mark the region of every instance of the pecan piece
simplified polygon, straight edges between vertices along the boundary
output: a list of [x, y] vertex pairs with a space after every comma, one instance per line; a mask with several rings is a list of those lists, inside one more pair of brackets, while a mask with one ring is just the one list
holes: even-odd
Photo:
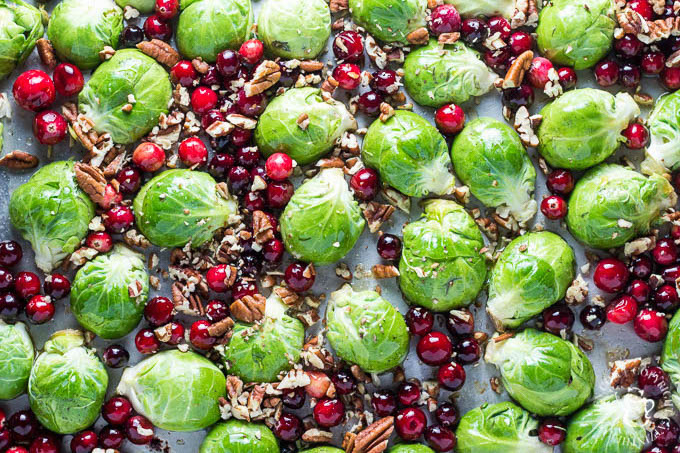
[[260, 320], [264, 317], [266, 301], [265, 297], [260, 294], [249, 295], [235, 301], [231, 304], [230, 309], [231, 313], [237, 320], [248, 323]]
[[396, 210], [394, 206], [385, 204], [381, 204], [377, 202], [370, 202], [363, 208], [362, 212], [367, 222], [370, 232], [373, 233], [377, 232], [381, 228], [382, 224], [388, 220]]
[[302, 71], [309, 72], [316, 72], [321, 71], [324, 67], [324, 63], [317, 60], [303, 60], [302, 62], [301, 60], [299, 67]]
[[459, 40], [461, 36], [459, 32], [453, 32], [451, 33], [443, 33], [439, 35], [438, 40], [439, 43], [445, 45], [449, 44], [453, 44]]
[[300, 298], [297, 293], [293, 291], [286, 287], [278, 287], [273, 290], [276, 295], [280, 297], [285, 304], [290, 306], [297, 305], [300, 300]]
[[235, 323], [232, 318], [228, 317], [223, 319], [210, 325], [207, 330], [209, 335], [213, 337], [220, 337], [224, 335], [232, 329]]
[[376, 264], [372, 268], [372, 273], [375, 279], [383, 279], [396, 277], [400, 275], [399, 270], [395, 266], [391, 265]]
[[526, 73], [530, 68], [533, 60], [534, 55], [532, 51], [528, 50], [517, 57], [508, 70], [503, 82], [502, 88], [505, 89], [519, 87], [523, 80]]
[[57, 65], [57, 59], [55, 54], [54, 49], [51, 43], [48, 39], [42, 38], [36, 42], [36, 45], [41, 62], [50, 69], [54, 69]]
[[418, 45], [424, 45], [428, 43], [429, 39], [429, 33], [426, 27], [420, 27], [407, 35], [406, 37], [407, 41], [411, 44]]
[[263, 244], [274, 238], [274, 234], [273, 227], [269, 219], [269, 216], [262, 211], [258, 210], [253, 213], [252, 224], [253, 233], [255, 237], [255, 241], [259, 244]]
[[395, 112], [393, 107], [389, 104], [385, 102], [383, 102], [380, 106], [380, 112], [381, 112], [379, 116], [380, 121], [385, 122], [387, 122], [390, 118], [394, 116]]
[[248, 82], [244, 85], [245, 94], [250, 97], [264, 92], [276, 84], [281, 79], [281, 71], [279, 66], [276, 62], [269, 60], [265, 60], [255, 69], [252, 80]]
[[341, 11], [348, 10], [349, 8], [348, 0], [330, 0], [330, 9], [331, 13], [337, 13]]
[[323, 431], [317, 428], [312, 428], [302, 433], [302, 441], [310, 443], [327, 443], [331, 442], [333, 438], [333, 434], [328, 431]]
[[153, 39], [150, 41], [143, 41], [137, 45], [137, 48], [147, 55], [153, 58], [162, 64], [168, 67], [172, 67], [180, 61], [180, 57], [177, 51], [165, 42], [157, 39]]
[[11, 169], [27, 169], [34, 168], [40, 163], [37, 157], [32, 154], [17, 150], [9, 153], [0, 158], [0, 167], [4, 166], [5, 167]]
[[380, 453], [386, 450], [389, 438], [392, 434], [394, 430], [394, 417], [390, 416], [381, 419], [368, 426], [354, 437], [349, 438], [345, 449], [346, 453]]
[[74, 168], [77, 182], [79, 186], [90, 198], [93, 202], [106, 209], [109, 209], [109, 203], [105, 194], [105, 190], [107, 183], [106, 179], [103, 173], [100, 169], [89, 164], [81, 163], [75, 163]]

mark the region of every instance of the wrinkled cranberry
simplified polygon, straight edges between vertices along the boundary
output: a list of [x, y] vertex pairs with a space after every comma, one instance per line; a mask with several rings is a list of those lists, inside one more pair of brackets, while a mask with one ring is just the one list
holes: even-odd
[[640, 53], [644, 46], [644, 45], [635, 35], [631, 34], [626, 34], [622, 38], [615, 41], [614, 45], [617, 55], [621, 58], [627, 59], [636, 57]]
[[356, 381], [351, 373], [341, 370], [331, 375], [331, 380], [337, 391], [340, 395], [346, 395], [350, 394], [355, 391], [357, 386]]
[[661, 73], [660, 79], [663, 85], [670, 90], [676, 90], [680, 88], [680, 68], [676, 67], [664, 67]]
[[228, 180], [230, 189], [235, 193], [240, 193], [247, 189], [250, 185], [252, 181], [252, 177], [249, 171], [245, 167], [241, 166], [234, 166], [229, 169], [228, 174]]
[[630, 272], [636, 277], [640, 279], [645, 279], [650, 276], [653, 271], [653, 264], [650, 258], [646, 256], [637, 256], [633, 261], [631, 265]]
[[514, 113], [521, 107], [525, 107], [529, 108], [534, 102], [534, 93], [532, 89], [529, 85], [524, 84], [517, 87], [503, 90], [502, 97], [502, 102], [505, 107]]
[[14, 282], [14, 277], [12, 273], [8, 270], [1, 266], [0, 267], [0, 291], [6, 291], [12, 289]]
[[657, 310], [665, 312], [672, 312], [677, 308], [680, 301], [675, 285], [670, 285], [666, 284], [658, 288], [655, 292], [653, 298], [654, 306]]
[[105, 448], [118, 449], [122, 444], [125, 439], [125, 435], [123, 433], [121, 429], [108, 425], [99, 431], [99, 442], [101, 446]]
[[649, 52], [642, 55], [640, 62], [641, 70], [646, 74], [652, 75], [661, 73], [665, 66], [665, 56], [660, 52]]
[[306, 390], [302, 387], [297, 387], [299, 388], [284, 391], [281, 397], [283, 405], [289, 408], [294, 409], [300, 409], [304, 405], [306, 398]]
[[15, 443], [28, 443], [37, 436], [40, 430], [40, 424], [31, 410], [22, 410], [16, 412], [8, 419], [7, 424], [8, 427], [11, 432], [11, 437]]
[[495, 71], [501, 73], [505, 71], [508, 67], [512, 56], [509, 47], [505, 47], [498, 50], [488, 50], [483, 54], [483, 58], [486, 64], [490, 67]]
[[652, 438], [655, 445], [663, 447], [672, 447], [677, 443], [680, 432], [680, 428], [676, 422], [671, 419], [659, 419], [655, 421], [655, 425], [652, 434]]
[[450, 430], [441, 426], [435, 425], [427, 428], [424, 435], [426, 442], [437, 452], [452, 452], [457, 443], [456, 435]]
[[638, 66], [630, 64], [623, 64], [620, 68], [619, 76], [619, 80], [622, 85], [627, 88], [636, 88], [640, 84], [641, 74], [640, 68]]
[[[60, 449], [55, 438], [50, 434], [40, 433], [30, 444], [29, 453], [59, 453]], [[72, 449], [72, 453], [78, 453], [79, 449]]]
[[17, 316], [23, 307], [21, 302], [19, 300], [13, 293], [9, 292], [0, 292], [0, 315], [4, 318], [12, 318]]
[[214, 177], [218, 179], [224, 179], [228, 174], [230, 170], [233, 166], [235, 162], [234, 158], [230, 154], [224, 153], [215, 153], [212, 158], [210, 162], [208, 170], [210, 174]]

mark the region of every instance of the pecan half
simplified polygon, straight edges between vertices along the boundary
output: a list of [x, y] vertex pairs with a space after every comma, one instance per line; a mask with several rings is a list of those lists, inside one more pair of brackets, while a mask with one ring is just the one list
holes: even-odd
[[393, 214], [396, 210], [394, 206], [375, 202], [370, 202], [363, 208], [362, 212], [367, 222], [370, 232], [373, 233], [377, 232], [381, 227]]
[[274, 234], [273, 227], [269, 219], [269, 216], [262, 211], [258, 210], [253, 213], [252, 220], [252, 227], [255, 238], [255, 241], [259, 244], [263, 244], [274, 238]]
[[279, 65], [275, 62], [270, 60], [265, 60], [257, 66], [254, 72], [252, 80], [248, 82], [244, 85], [245, 94], [250, 97], [262, 93], [275, 85], [281, 79], [281, 73]]
[[429, 39], [429, 33], [426, 27], [421, 27], [409, 33], [406, 37], [407, 41], [411, 44], [418, 45], [424, 45], [428, 43]]
[[105, 194], [106, 190], [107, 181], [104, 175], [100, 169], [92, 165], [78, 162], [74, 166], [76, 180], [79, 186], [90, 198], [93, 202], [106, 209], [110, 208], [108, 199]]
[[305, 72], [316, 72], [321, 71], [324, 67], [324, 63], [317, 60], [304, 60], [300, 62], [299, 68]]
[[150, 41], [143, 41], [137, 45], [137, 48], [145, 54], [153, 58], [160, 63], [168, 67], [172, 67], [180, 61], [180, 57], [178, 52], [166, 42], [157, 39], [153, 39]]
[[224, 335], [232, 329], [235, 323], [232, 318], [228, 317], [223, 319], [210, 325], [207, 330], [209, 335], [213, 337], [220, 337]]
[[300, 298], [298, 294], [286, 287], [278, 287], [274, 289], [274, 293], [281, 298], [284, 303], [289, 306], [296, 305], [300, 302]]
[[523, 80], [526, 73], [530, 68], [533, 60], [534, 54], [532, 51], [528, 50], [519, 55], [511, 65], [508, 70], [504, 79], [502, 87], [504, 89], [519, 87]]
[[231, 304], [230, 309], [231, 313], [237, 320], [248, 323], [252, 323], [255, 321], [261, 320], [264, 316], [266, 301], [265, 297], [260, 294], [249, 295], [235, 301]]
[[41, 62], [49, 68], [54, 69], [57, 65], [57, 59], [55, 54], [54, 49], [51, 43], [48, 39], [42, 38], [36, 42], [36, 45]]
[[389, 438], [392, 434], [394, 430], [394, 417], [390, 416], [381, 419], [368, 426], [354, 437], [349, 438], [345, 450], [346, 453], [380, 453], [386, 450]]
[[5, 155], [0, 158], [0, 167], [5, 167], [11, 169], [27, 169], [34, 168], [40, 163], [37, 157], [29, 153], [17, 150], [9, 153]]

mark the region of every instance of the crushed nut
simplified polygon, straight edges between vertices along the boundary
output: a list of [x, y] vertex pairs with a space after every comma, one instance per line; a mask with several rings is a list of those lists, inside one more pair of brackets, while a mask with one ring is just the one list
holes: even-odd
[[281, 79], [281, 72], [280, 67], [276, 62], [269, 60], [265, 60], [257, 66], [253, 74], [252, 79], [243, 86], [246, 95], [250, 97], [264, 92], [275, 85]]

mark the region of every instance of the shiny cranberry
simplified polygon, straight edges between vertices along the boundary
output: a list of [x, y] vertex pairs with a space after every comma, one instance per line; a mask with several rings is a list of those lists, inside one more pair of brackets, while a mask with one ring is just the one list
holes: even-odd
[[229, 310], [227, 305], [224, 301], [218, 300], [211, 300], [205, 308], [206, 316], [209, 321], [213, 323], [218, 322], [224, 319], [229, 316]]
[[251, 39], [244, 42], [241, 46], [239, 50], [239, 55], [248, 63], [252, 65], [257, 63], [263, 58], [264, 50], [264, 45], [260, 40], [256, 39]]
[[512, 30], [509, 23], [504, 17], [500, 16], [496, 16], [490, 18], [487, 23], [489, 30], [490, 35], [498, 34], [499, 38], [507, 42], [511, 35]]
[[663, 266], [668, 266], [674, 263], [678, 258], [678, 251], [677, 247], [674, 242], [670, 239], [664, 238], [657, 241], [656, 245], [652, 252], [653, 257], [655, 262]]
[[641, 74], [640, 68], [638, 66], [630, 64], [623, 64], [620, 68], [619, 76], [619, 80], [622, 85], [627, 88], [636, 88], [640, 84]]
[[458, 106], [454, 104], [448, 104], [438, 109], [435, 115], [435, 122], [440, 131], [445, 134], [451, 135], [455, 135], [463, 129], [466, 117], [464, 111]]
[[3, 318], [10, 317], [16, 317], [22, 309], [22, 304], [14, 294], [10, 292], [0, 292], [0, 314]]
[[644, 19], [649, 20], [653, 19], [654, 13], [653, 9], [648, 0], [633, 0], [627, 3], [627, 7], [641, 15]]
[[343, 63], [336, 67], [333, 72], [333, 78], [337, 81], [340, 88], [347, 90], [353, 90], [359, 87], [361, 80], [361, 69], [356, 65], [352, 63]]
[[443, 364], [450, 360], [453, 350], [453, 346], [449, 338], [441, 332], [430, 332], [421, 338], [417, 345], [417, 354], [421, 361], [429, 365], [434, 366]]
[[227, 79], [231, 79], [238, 75], [241, 65], [240, 57], [237, 52], [228, 49], [221, 52], [217, 55], [216, 68], [221, 75]]
[[235, 162], [234, 158], [230, 154], [224, 153], [216, 153], [211, 160], [209, 166], [209, 173], [214, 177], [218, 179], [224, 179], [228, 174], [230, 170], [233, 166]]
[[668, 449], [664, 447], [662, 447], [655, 445], [653, 445], [641, 451], [641, 453], [670, 453]]
[[135, 148], [132, 157], [132, 162], [143, 171], [148, 172], [154, 172], [160, 169], [164, 165], [166, 156], [164, 150], [157, 144], [150, 142], [143, 142]]
[[140, 353], [145, 355], [150, 354], [156, 353], [160, 347], [160, 343], [152, 330], [147, 328], [146, 329], [142, 329], [136, 334], [135, 339], [135, 345], [137, 349]]
[[638, 388], [642, 391], [644, 396], [648, 398], [655, 399], [661, 398], [664, 394], [670, 390], [670, 380], [666, 372], [657, 366], [648, 366], [641, 371], [638, 377]]
[[103, 353], [103, 357], [104, 363], [108, 366], [112, 368], [120, 368], [126, 365], [129, 359], [129, 353], [123, 346], [116, 344], [107, 347]]
[[26, 448], [19, 446], [14, 446], [9, 448], [4, 452], [7, 453], [29, 453], [29, 449], [28, 451]]
[[12, 267], [18, 263], [23, 256], [23, 252], [21, 246], [16, 241], [10, 240], [5, 240], [0, 242], [0, 265], [7, 267]]
[[540, 90], [543, 90], [548, 82], [550, 82], [549, 72], [554, 69], [552, 62], [546, 58], [542, 57], [537, 57], [532, 60], [530, 68], [527, 74], [527, 79], [531, 86]]
[[375, 170], [368, 168], [364, 168], [353, 175], [350, 181], [350, 186], [357, 198], [364, 201], [372, 200], [377, 194], [379, 190], [379, 175]]
[[626, 146], [631, 149], [640, 149], [644, 148], [647, 144], [649, 137], [649, 133], [646, 127], [639, 123], [632, 123], [621, 133], [626, 139]]
[[395, 93], [399, 88], [398, 77], [395, 71], [388, 69], [383, 69], [373, 73], [373, 77], [370, 83], [371, 88], [382, 95], [389, 95]]
[[595, 78], [598, 84], [603, 87], [608, 87], [613, 85], [617, 83], [619, 79], [619, 75], [620, 69], [618, 63], [610, 60], [605, 60], [598, 63], [595, 67], [594, 72]]
[[53, 76], [54, 85], [56, 90], [61, 96], [70, 97], [78, 94], [83, 89], [84, 83], [84, 78], [82, 73], [78, 67], [69, 63], [61, 63], [54, 69]]
[[408, 407], [400, 411], [395, 418], [395, 426], [398, 436], [403, 439], [409, 441], [417, 440], [424, 432], [427, 424], [427, 420], [425, 415], [421, 409], [416, 407]]
[[261, 159], [261, 155], [259, 152], [257, 147], [243, 147], [238, 149], [235, 155], [236, 160], [237, 164], [247, 168], [251, 168], [256, 166]]
[[446, 324], [450, 334], [458, 337], [471, 335], [474, 331], [474, 317], [470, 311], [466, 308], [462, 308], [457, 310], [451, 310], [448, 315]]
[[174, 304], [166, 297], [158, 296], [151, 299], [144, 308], [144, 317], [150, 324], [157, 327], [165, 324], [171, 321], [174, 315]]
[[55, 145], [63, 140], [67, 134], [67, 122], [61, 114], [50, 110], [46, 110], [36, 114], [33, 124], [33, 132], [38, 142], [44, 145]]
[[102, 408], [102, 416], [107, 422], [113, 425], [123, 425], [133, 414], [133, 409], [129, 400], [122, 396], [114, 396], [105, 403]]
[[494, 71], [503, 73], [508, 67], [512, 56], [508, 47], [503, 48], [498, 50], [488, 50], [483, 54], [483, 58], [487, 66], [491, 67]]
[[387, 390], [379, 390], [374, 393], [371, 399], [371, 402], [373, 409], [378, 416], [383, 417], [393, 415], [396, 410], [397, 406], [397, 400], [395, 395], [391, 392]]
[[576, 72], [572, 68], [564, 67], [557, 70], [558, 75], [560, 83], [565, 90], [575, 87], [577, 83], [578, 78]]
[[124, 48], [135, 48], [137, 44], [141, 42], [145, 39], [144, 30], [136, 25], [127, 25], [122, 31], [120, 35], [120, 46]]
[[424, 435], [426, 442], [437, 452], [452, 452], [457, 442], [455, 434], [450, 430], [445, 427], [435, 425], [427, 428]]
[[141, 185], [141, 176], [138, 170], [132, 167], [125, 167], [116, 175], [116, 179], [119, 183], [119, 188], [120, 192], [127, 195], [136, 193], [139, 189]]
[[217, 340], [217, 338], [210, 335], [209, 330], [211, 323], [205, 320], [194, 321], [191, 327], [189, 334], [189, 338], [192, 345], [196, 348], [202, 350], [208, 350], [213, 347]]
[[680, 68], [676, 67], [664, 67], [661, 73], [660, 79], [663, 85], [670, 90], [676, 90], [680, 88]]
[[646, 74], [652, 75], [661, 73], [665, 66], [665, 56], [660, 52], [649, 52], [642, 55], [640, 62], [641, 70]]
[[277, 438], [289, 442], [294, 442], [300, 438], [304, 429], [302, 422], [298, 416], [294, 414], [286, 412], [282, 412], [280, 417], [275, 422], [273, 429], [273, 431]]
[[633, 58], [639, 55], [645, 45], [633, 34], [626, 34], [622, 38], [615, 41], [614, 46], [616, 52], [619, 57], [624, 59], [628, 59]]
[[16, 274], [14, 287], [17, 295], [22, 299], [27, 300], [40, 293], [41, 287], [40, 281], [38, 277], [35, 273], [27, 271], [23, 271]]
[[156, 0], [155, 5], [155, 12], [161, 20], [168, 21], [176, 17], [179, 12], [180, 7], [179, 0]]
[[634, 320], [634, 332], [642, 339], [651, 343], [662, 341], [666, 336], [668, 329], [668, 323], [663, 313], [648, 309], [643, 309], [639, 311]]
[[604, 325], [606, 318], [606, 314], [604, 308], [596, 305], [587, 305], [580, 311], [580, 320], [582, 324], [586, 329], [593, 330], [598, 330]]
[[294, 191], [294, 186], [290, 181], [286, 180], [284, 181], [273, 181], [268, 184], [266, 191], [267, 205], [272, 208], [277, 209], [285, 207], [288, 203], [293, 195]]
[[375, 116], [379, 113], [380, 109], [380, 105], [382, 104], [383, 100], [382, 96], [378, 93], [374, 91], [367, 91], [359, 96], [357, 103], [360, 111], [369, 116]]
[[661, 275], [666, 282], [670, 284], [674, 284], [680, 277], [680, 266], [675, 266], [669, 267], [663, 270]]
[[455, 405], [448, 402], [444, 402], [436, 409], [435, 413], [435, 417], [439, 424], [447, 428], [452, 429], [456, 427], [460, 419], [459, 413]]
[[455, 358], [456, 361], [465, 365], [477, 362], [481, 356], [481, 349], [477, 340], [471, 337], [466, 337], [456, 342], [453, 347]]
[[434, 325], [434, 316], [432, 312], [422, 307], [411, 307], [405, 317], [409, 330], [412, 335], [421, 336], [425, 335], [431, 332]]
[[103, 232], [93, 232], [88, 235], [85, 242], [86, 246], [90, 248], [94, 249], [100, 253], [107, 253], [112, 249], [113, 245], [113, 239], [109, 233]]
[[21, 74], [16, 80], [13, 86], [13, 95], [16, 102], [24, 109], [35, 112], [48, 108], [55, 100], [56, 92], [54, 84], [49, 75], [42, 71], [38, 70], [30, 70]]
[[11, 437], [14, 442], [25, 444], [28, 443], [37, 436], [41, 428], [39, 423], [32, 411], [28, 410], [22, 410], [14, 413], [8, 420], [8, 427], [11, 432]]
[[362, 36], [358, 33], [350, 30], [346, 30], [337, 35], [333, 42], [332, 48], [336, 59], [349, 62], [359, 62], [363, 55], [364, 48]]
[[380, 236], [377, 243], [377, 250], [379, 255], [384, 259], [393, 261], [398, 260], [401, 255], [402, 249], [402, 242], [400, 238], [396, 236], [391, 234], [385, 233]]
[[245, 279], [239, 279], [237, 281], [232, 289], [232, 299], [236, 300], [240, 299], [248, 295], [253, 295], [258, 294], [258, 290], [256, 285], [253, 281]]
[[597, 265], [595, 270], [593, 279], [596, 286], [601, 290], [608, 293], [616, 293], [621, 291], [627, 284], [629, 276], [629, 272], [623, 262], [613, 258], [607, 258], [600, 261]]
[[283, 243], [278, 239], [272, 239], [264, 244], [263, 249], [263, 257], [267, 262], [272, 263], [279, 263], [282, 259], [285, 249]]
[[293, 174], [294, 162], [291, 157], [284, 153], [275, 153], [267, 158], [265, 165], [267, 176], [274, 181], [284, 181]]
[[330, 428], [338, 425], [343, 421], [345, 414], [345, 408], [343, 402], [336, 398], [322, 398], [315, 406], [313, 410], [313, 416], [318, 425], [324, 428]]
[[440, 366], [437, 375], [438, 382], [446, 389], [452, 391], [459, 391], [463, 386], [466, 379], [466, 374], [462, 365], [456, 362], [451, 362]]
[[566, 427], [562, 422], [556, 419], [550, 418], [541, 422], [539, 426], [538, 435], [540, 441], [550, 446], [556, 446], [562, 443], [566, 437]]
[[313, 286], [315, 279], [315, 273], [312, 266], [301, 262], [291, 263], [285, 270], [284, 279], [289, 288], [296, 292], [303, 292], [308, 290]]
[[540, 205], [540, 209], [544, 216], [551, 220], [558, 220], [562, 219], [566, 216], [567, 212], [567, 204], [565, 200], [559, 196], [553, 195], [543, 199]]
[[242, 89], [238, 92], [237, 103], [240, 112], [245, 116], [254, 117], [260, 115], [264, 110], [266, 106], [266, 97], [262, 94], [255, 95], [250, 97], [246, 95], [244, 90]]
[[243, 147], [249, 145], [252, 137], [252, 131], [248, 129], [239, 128], [237, 127], [232, 131], [231, 136], [231, 140], [233, 145], [237, 147]]
[[651, 289], [650, 285], [646, 282], [642, 280], [634, 280], [628, 287], [626, 291], [629, 296], [633, 298], [636, 302], [641, 304], [646, 303], [649, 299], [651, 293]]
[[356, 381], [352, 374], [343, 370], [341, 370], [336, 373], [331, 375], [331, 380], [338, 394], [342, 395], [346, 395], [350, 394], [355, 391], [357, 386]]
[[49, 321], [54, 317], [55, 311], [55, 307], [49, 296], [35, 295], [28, 302], [25, 307], [25, 312], [29, 321], [35, 324], [42, 324]]
[[229, 169], [228, 175], [228, 179], [229, 185], [232, 191], [236, 193], [239, 193], [243, 191], [250, 185], [252, 181], [252, 177], [249, 171], [245, 167], [239, 166], [235, 166]]
[[219, 72], [215, 66], [210, 66], [207, 72], [200, 77], [200, 83], [202, 86], [215, 88], [220, 86], [222, 84], [222, 80], [221, 76]]
[[5, 451], [5, 450], [10, 444], [12, 440], [11, 437], [11, 433], [9, 429], [5, 428], [0, 428], [0, 451]]
[[407, 406], [414, 405], [418, 402], [421, 393], [421, 389], [419, 385], [415, 382], [406, 381], [401, 383], [398, 389], [397, 394], [398, 401], [400, 405]]
[[195, 167], [205, 165], [208, 157], [208, 150], [204, 143], [198, 137], [190, 137], [181, 142], [178, 148], [178, 155], [183, 164], [189, 167]]
[[193, 87], [194, 81], [198, 78], [198, 74], [190, 61], [186, 60], [182, 60], [177, 63], [171, 68], [170, 73], [171, 79], [173, 83], [181, 85], [188, 88]]
[[216, 107], [218, 100], [217, 93], [211, 89], [203, 86], [199, 86], [192, 92], [191, 99], [191, 105], [193, 110], [197, 113], [204, 114]]
[[650, 276], [653, 271], [653, 264], [650, 258], [646, 256], [639, 256], [634, 259], [631, 265], [630, 272], [636, 277], [641, 279], [645, 279]]
[[672, 447], [677, 443], [680, 432], [680, 428], [677, 423], [670, 419], [659, 419], [655, 421], [655, 425], [652, 434], [652, 439], [655, 445], [663, 447]]
[[[57, 441], [51, 434], [40, 433], [30, 444], [29, 453], [59, 453], [60, 451]], [[72, 453], [76, 453], [78, 451], [72, 449]]]
[[119, 206], [112, 208], [105, 212], [102, 217], [107, 230], [114, 233], [122, 233], [129, 229], [134, 222], [134, 216], [130, 207], [126, 206]]
[[533, 37], [529, 33], [522, 31], [517, 31], [510, 36], [509, 43], [513, 55], [517, 56], [523, 53], [532, 49], [534, 42]]
[[548, 174], [546, 184], [549, 191], [564, 196], [570, 194], [574, 187], [575, 181], [573, 175], [569, 170], [561, 169], [555, 169]]
[[148, 39], [157, 39], [163, 41], [169, 41], [172, 36], [173, 32], [172, 26], [168, 23], [163, 21], [158, 15], [150, 15], [145, 21], [143, 27], [144, 33]]
[[502, 102], [505, 107], [514, 113], [521, 107], [525, 107], [529, 108], [534, 102], [534, 94], [533, 89], [528, 85], [524, 84], [515, 88], [504, 89], [502, 95]]
[[183, 325], [176, 322], [172, 322], [169, 324], [170, 328], [170, 338], [165, 343], [172, 345], [176, 345], [180, 343], [185, 337], [185, 329]]
[[13, 287], [14, 281], [14, 276], [9, 270], [4, 268], [5, 267], [0, 266], [0, 291], [4, 291], [9, 290]]
[[666, 284], [658, 288], [655, 292], [653, 298], [654, 306], [658, 311], [670, 312], [676, 309], [680, 301], [675, 285], [670, 285]]
[[136, 415], [129, 418], [125, 425], [125, 431], [127, 439], [134, 444], [139, 445], [144, 445], [150, 443], [154, 435], [154, 427], [148, 419], [140, 415]]
[[291, 390], [284, 390], [281, 398], [283, 405], [289, 408], [294, 409], [300, 409], [304, 405], [306, 398], [306, 392], [303, 387], [299, 387]]
[[459, 32], [461, 27], [461, 18], [456, 8], [452, 5], [444, 4], [436, 7], [431, 13], [429, 20], [429, 29], [436, 35], [440, 35], [444, 33], [448, 33]]
[[206, 275], [206, 280], [208, 285], [211, 290], [215, 292], [222, 293], [227, 292], [229, 288], [226, 283], [229, 277], [227, 273], [230, 272], [230, 267], [225, 264], [219, 264], [211, 267], [208, 271]]
[[543, 322], [543, 326], [545, 330], [556, 335], [560, 335], [564, 331], [570, 331], [574, 323], [575, 319], [574, 315], [570, 308], [564, 304], [558, 303], [544, 310], [542, 314]]
[[108, 425], [99, 431], [99, 442], [101, 446], [105, 448], [115, 449], [119, 449], [125, 439], [125, 437], [121, 429]]
[[71, 453], [90, 453], [97, 447], [98, 443], [98, 438], [95, 432], [90, 430], [86, 431], [83, 431], [75, 435], [72, 439], [70, 443]]
[[470, 18], [464, 20], [461, 25], [461, 33], [464, 41], [471, 46], [477, 46], [482, 44], [489, 34], [489, 30], [485, 22], [476, 18]]

